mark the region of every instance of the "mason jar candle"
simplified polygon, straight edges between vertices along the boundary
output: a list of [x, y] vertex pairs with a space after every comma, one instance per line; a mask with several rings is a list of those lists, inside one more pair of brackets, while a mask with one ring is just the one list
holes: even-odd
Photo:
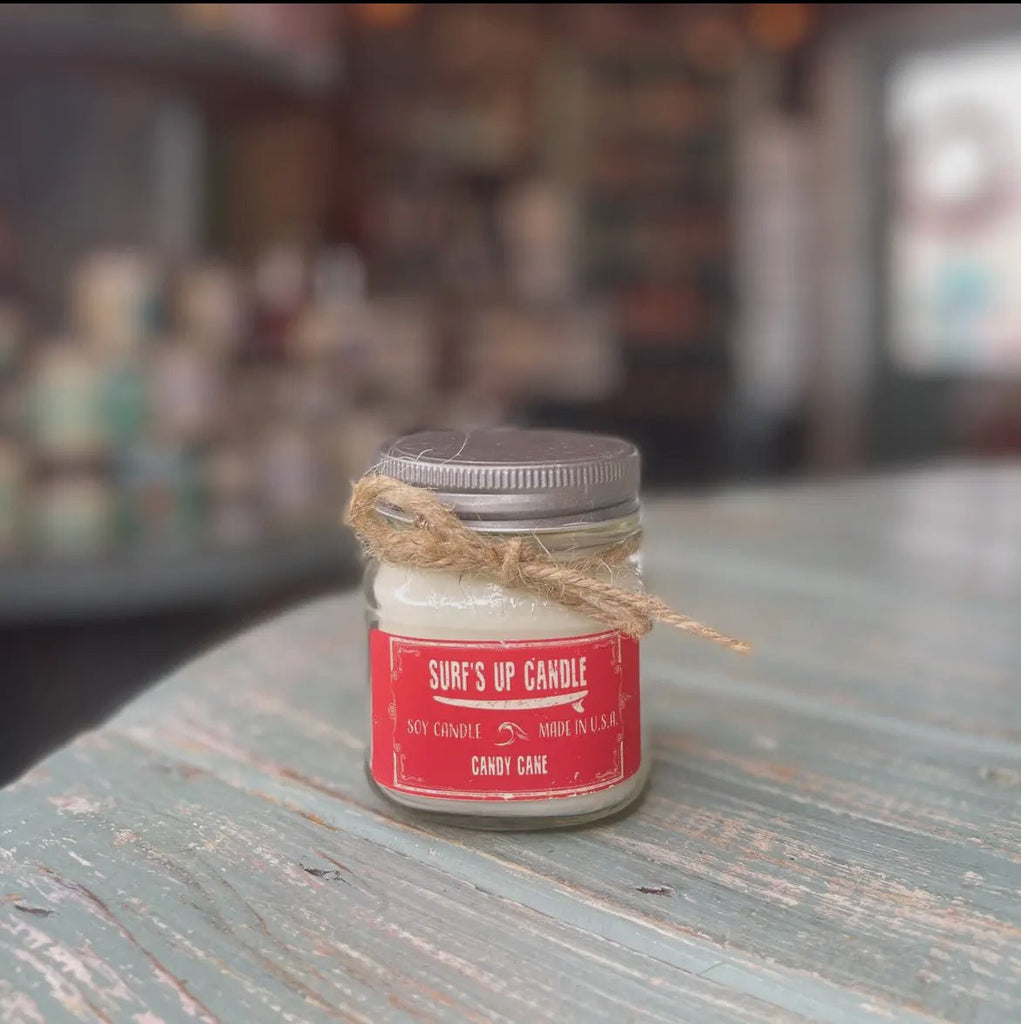
[[[638, 641], [558, 602], [473, 574], [369, 561], [365, 584], [369, 623], [371, 723], [366, 772], [377, 791], [401, 808], [476, 827], [523, 828], [563, 826], [597, 819], [626, 807], [642, 792], [650, 766], [643, 749]], [[372, 472], [432, 492], [469, 529], [494, 538], [518, 538], [541, 547], [555, 565], [585, 564], [595, 578], [629, 591], [641, 591], [638, 554], [599, 560], [600, 552], [631, 550], [639, 535], [639, 453], [633, 445], [617, 438], [550, 430], [487, 429], [472, 432], [434, 431], [411, 434], [383, 447]], [[397, 530], [417, 528], [401, 510], [381, 502], [375, 509], [385, 523]]]

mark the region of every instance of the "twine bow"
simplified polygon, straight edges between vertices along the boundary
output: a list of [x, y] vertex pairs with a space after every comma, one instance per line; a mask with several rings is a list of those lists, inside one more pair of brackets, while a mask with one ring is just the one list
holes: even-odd
[[[368, 556], [390, 564], [429, 570], [444, 570], [478, 576], [508, 588], [523, 590], [584, 614], [637, 640], [649, 632], [659, 621], [745, 654], [751, 646], [677, 612], [656, 596], [624, 589], [597, 576], [597, 571], [620, 566], [637, 550], [640, 538], [635, 535], [605, 549], [564, 562], [555, 560], [535, 537], [519, 536], [504, 539], [468, 529], [433, 492], [386, 476], [369, 474], [356, 483], [343, 521], [355, 531]], [[378, 510], [379, 503], [394, 508], [407, 523], [395, 522]]]

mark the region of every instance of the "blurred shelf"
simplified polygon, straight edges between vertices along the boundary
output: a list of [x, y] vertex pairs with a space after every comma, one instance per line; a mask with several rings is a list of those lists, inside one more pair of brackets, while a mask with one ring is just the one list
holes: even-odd
[[233, 550], [197, 549], [79, 563], [40, 563], [20, 562], [0, 565], [0, 625], [95, 619], [220, 606], [233, 602], [262, 601], [292, 588], [355, 582], [359, 563], [355, 541], [339, 532]]
[[141, 24], [78, 19], [13, 17], [0, 15], [0, 80], [66, 73], [87, 73], [111, 78], [172, 86], [212, 105], [306, 102], [329, 97], [338, 91], [342, 81], [341, 59], [303, 60], [223, 36], [189, 30], [173, 24]]
[[686, 81], [695, 80], [718, 81], [720, 76], [708, 74], [699, 68], [686, 56], [676, 54], [676, 33], [666, 32], [656, 42], [659, 47], [664, 48], [669, 52], [659, 52], [646, 46], [627, 52], [618, 41], [611, 51], [591, 54], [588, 66], [597, 74], [608, 79], [623, 79], [628, 82], [645, 81], [652, 79], [680, 77]]
[[663, 370], [681, 372], [688, 369], [729, 371], [729, 356], [727, 350], [727, 336], [724, 332], [714, 336], [699, 333], [682, 336], [679, 332], [672, 337], [665, 335], [655, 336], [628, 332], [621, 334], [622, 354], [626, 366], [638, 372], [646, 370]]
[[640, 150], [677, 158], [717, 159], [723, 146], [720, 140], [720, 126], [695, 130], [679, 130], [663, 131], [632, 124], [601, 124], [593, 133], [592, 146], [607, 149], [617, 149]]
[[649, 368], [629, 368], [626, 385], [622, 393], [608, 404], [608, 408], [614, 415], [641, 418], [657, 418], [662, 420], [695, 422], [717, 418], [723, 410], [727, 396], [727, 376], [717, 368], [696, 369], [684, 368], [674, 371], [666, 367]]
[[634, 219], [657, 219], [666, 216], [696, 216], [704, 220], [712, 218], [727, 219], [730, 211], [725, 195], [721, 193], [711, 198], [704, 192], [696, 192], [686, 186], [676, 187], [671, 190], [647, 188], [643, 185], [633, 186], [621, 186], [611, 193], [599, 188], [589, 190], [587, 209], [590, 217], [607, 226], [627, 225]]

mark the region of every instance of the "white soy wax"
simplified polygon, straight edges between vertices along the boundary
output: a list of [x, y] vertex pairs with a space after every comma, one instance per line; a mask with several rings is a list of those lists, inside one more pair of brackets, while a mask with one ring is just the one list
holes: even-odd
[[[368, 774], [379, 792], [401, 807], [480, 827], [514, 828], [575, 824], [610, 814], [634, 801], [646, 783], [650, 761], [643, 755], [637, 644], [590, 617], [527, 592], [459, 573], [372, 563], [365, 579], [371, 628], [371, 722]], [[560, 432], [485, 431], [472, 435], [434, 432], [402, 439], [381, 458], [385, 475], [427, 476], [431, 458], [461, 487], [438, 493], [456, 509], [470, 503], [475, 519], [462, 521], [491, 535], [533, 533], [558, 562], [595, 554], [638, 531], [637, 452], [624, 442]], [[641, 590], [638, 560], [634, 556], [622, 564], [604, 565], [594, 575], [624, 589]], [[547, 461], [572, 467], [563, 473], [499, 473], [511, 458], [531, 467], [551, 448]], [[479, 489], [468, 494], [452, 467], [461, 464]], [[504, 500], [502, 520], [480, 519]], [[483, 489], [492, 477], [505, 488], [503, 492]], [[580, 485], [558, 489], [548, 486], [558, 481]], [[507, 480], [519, 485], [507, 501]], [[407, 468], [398, 455], [408, 451]]]

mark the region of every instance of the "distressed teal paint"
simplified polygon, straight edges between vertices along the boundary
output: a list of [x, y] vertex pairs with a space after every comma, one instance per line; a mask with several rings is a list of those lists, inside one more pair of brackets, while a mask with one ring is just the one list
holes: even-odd
[[[565, 833], [483, 834], [395, 822], [369, 792], [361, 773], [364, 626], [356, 596], [323, 600], [267, 624], [187, 666], [103, 727], [47, 760], [0, 796], [0, 1018], [4, 1021], [548, 1020], [567, 1021], [1015, 1021], [1021, 1014], [1021, 517], [998, 514], [999, 501], [1021, 508], [1021, 471], [959, 467], [881, 480], [650, 503], [647, 558], [655, 586], [680, 608], [757, 644], [745, 659], [659, 630], [643, 649], [657, 766], [649, 795], [633, 814], [609, 823]], [[992, 544], [1005, 570], [982, 557]]]

